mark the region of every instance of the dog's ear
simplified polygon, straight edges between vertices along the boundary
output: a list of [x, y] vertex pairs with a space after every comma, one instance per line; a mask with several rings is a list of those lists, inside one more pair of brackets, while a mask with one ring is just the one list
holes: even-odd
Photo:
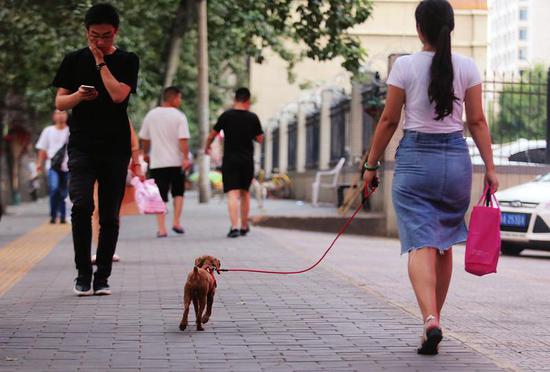
[[205, 256], [201, 256], [201, 257], [196, 258], [195, 262], [195, 266], [201, 267], [201, 269], [205, 262]]

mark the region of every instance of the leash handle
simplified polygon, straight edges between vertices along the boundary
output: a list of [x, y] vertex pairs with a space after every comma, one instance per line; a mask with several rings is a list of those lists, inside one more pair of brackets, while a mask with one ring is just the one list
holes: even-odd
[[[355, 217], [363, 207], [363, 203], [360, 203], [357, 208], [351, 216], [346, 222], [341, 229], [337, 235], [329, 246], [319, 260], [309, 267], [302, 270], [294, 271], [279, 271], [269, 270], [241, 268], [231, 269], [220, 269], [220, 271], [225, 272], [245, 272], [258, 273], [269, 274], [286, 275], [290, 275], [301, 274], [311, 270], [317, 266], [326, 256], [333, 247], [337, 240], [341, 237], [351, 223]], [[376, 188], [366, 188], [365, 195], [366, 199], [375, 192]]]

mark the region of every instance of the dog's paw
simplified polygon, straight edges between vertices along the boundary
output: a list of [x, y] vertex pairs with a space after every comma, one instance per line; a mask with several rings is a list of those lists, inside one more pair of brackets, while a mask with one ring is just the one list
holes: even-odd
[[209, 317], [205, 315], [204, 317], [203, 315], [202, 322], [204, 324], [205, 324], [209, 321]]
[[204, 331], [204, 328], [202, 326], [198, 325], [197, 327], [197, 331]]
[[186, 329], [187, 325], [188, 324], [182, 323], [180, 323], [179, 328], [182, 332], [183, 331]]

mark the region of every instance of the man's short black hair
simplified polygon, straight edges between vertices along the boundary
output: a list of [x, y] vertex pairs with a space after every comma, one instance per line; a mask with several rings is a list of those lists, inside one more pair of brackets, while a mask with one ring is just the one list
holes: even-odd
[[238, 102], [247, 102], [250, 100], [251, 94], [248, 88], [244, 87], [241, 87], [237, 89], [235, 93], [235, 101]]
[[118, 13], [116, 9], [111, 5], [106, 3], [102, 3], [91, 6], [86, 13], [84, 22], [87, 29], [92, 25], [105, 24], [111, 25], [116, 29], [118, 29], [120, 21]]
[[168, 86], [170, 87], [165, 88], [163, 92], [163, 100], [166, 101], [170, 100], [171, 99], [175, 96], [181, 94], [181, 90], [177, 87], [173, 86]]

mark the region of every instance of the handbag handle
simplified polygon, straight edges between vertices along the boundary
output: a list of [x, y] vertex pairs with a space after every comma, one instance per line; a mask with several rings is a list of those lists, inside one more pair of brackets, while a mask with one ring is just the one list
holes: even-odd
[[[486, 205], [484, 206], [491, 207], [495, 207], [496, 204], [496, 208], [500, 209], [500, 206], [496, 197], [494, 193], [492, 193], [488, 184], [485, 184], [484, 190], [477, 204], [478, 205], [482, 205], [482, 203]], [[494, 206], [493, 204], [493, 199], [495, 204]]]

